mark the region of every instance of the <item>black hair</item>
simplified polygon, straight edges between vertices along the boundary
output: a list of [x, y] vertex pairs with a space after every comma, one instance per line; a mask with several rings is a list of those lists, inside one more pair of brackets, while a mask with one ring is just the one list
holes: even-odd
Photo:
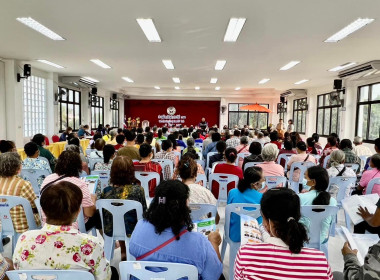
[[262, 151], [262, 147], [261, 143], [257, 142], [253, 142], [250, 144], [249, 151], [250, 153], [254, 155], [260, 155]]
[[238, 137], [242, 134], [241, 133], [240, 131], [236, 129], [235, 131], [234, 129], [234, 134], [233, 135], [237, 137]]
[[224, 153], [224, 152], [226, 149], [226, 142], [222, 141], [218, 141], [216, 145], [216, 150], [220, 153]]
[[116, 142], [120, 145], [122, 145], [123, 144], [125, 140], [125, 136], [121, 134], [119, 135], [117, 135], [116, 138]]
[[161, 138], [163, 134], [162, 129], [158, 129], [157, 134], [158, 138]]
[[269, 132], [266, 130], [264, 130], [263, 133], [264, 137], [269, 136]]
[[0, 152], [3, 153], [10, 152], [14, 149], [15, 145], [12, 141], [6, 140], [1, 140], [0, 143]]
[[344, 139], [340, 142], [339, 147], [341, 150], [347, 148], [351, 150], [353, 149], [351, 140], [347, 139]]
[[168, 128], [167, 127], [163, 127], [162, 130], [163, 134], [165, 134], [168, 130]]
[[274, 188], [265, 192], [261, 200], [261, 212], [265, 219], [270, 220], [274, 225], [274, 229], [275, 233], [283, 242], [289, 246], [289, 250], [294, 254], [300, 253], [304, 244], [308, 242], [308, 235], [305, 226], [298, 221], [301, 217], [300, 205], [300, 201], [299, 197], [293, 190], [285, 188]]
[[199, 133], [197, 132], [193, 132], [192, 135], [193, 140], [194, 139], [198, 139], [199, 137]]
[[297, 148], [302, 151], [306, 151], [307, 150], [306, 143], [302, 141], [299, 141], [296, 145]]
[[378, 154], [374, 154], [370, 159], [373, 165], [374, 165], [376, 169], [380, 170], [380, 155]]
[[337, 144], [337, 138], [333, 136], [329, 136], [327, 139], [327, 141], [330, 145], [331, 146], [336, 146]]
[[173, 148], [173, 150], [176, 150], [177, 146], [177, 141], [174, 135], [172, 134], [170, 134], [167, 139], [172, 142]]
[[27, 156], [30, 157], [34, 155], [38, 150], [38, 146], [37, 144], [33, 142], [30, 142], [24, 145], [24, 150]]
[[212, 142], [217, 142], [221, 140], [221, 136], [220, 133], [214, 132], [211, 136]]
[[189, 158], [187, 157], [194, 159], [194, 160], [198, 160], [199, 158], [199, 156], [194, 148], [190, 149], [188, 149], [186, 153], [181, 157], [184, 158]]
[[144, 135], [142, 134], [138, 134], [136, 138], [136, 144], [142, 144], [144, 141]]
[[71, 132], [73, 133], [68, 134], [66, 138], [66, 141], [70, 141], [71, 139], [76, 138], [76, 137], [75, 133]]
[[244, 178], [240, 180], [239, 179], [238, 187], [237, 187], [241, 193], [243, 193], [248, 189], [250, 189], [252, 184], [259, 182], [262, 177], [262, 168], [257, 166], [252, 166], [254, 167], [249, 167], [245, 169], [244, 174]]
[[313, 132], [312, 137], [315, 141], [316, 142], [320, 141], [319, 140], [319, 134], [318, 133], [314, 133]]
[[290, 119], [287, 121], [292, 123], [290, 124], [293, 124], [293, 120], [291, 119]]
[[126, 130], [124, 133], [125, 136], [127, 140], [128, 141], [130, 142], [135, 140], [136, 136], [136, 133], [129, 130]]
[[326, 191], [329, 185], [329, 178], [328, 173], [325, 168], [324, 168], [320, 166], [312, 166], [307, 169], [307, 171], [308, 177], [316, 182], [314, 188], [317, 192], [317, 196], [313, 201], [312, 205], [329, 205], [331, 196], [330, 195], [327, 191]]
[[230, 147], [225, 150], [225, 158], [230, 162], [235, 162], [235, 161], [237, 157], [237, 150], [234, 148]]
[[272, 131], [274, 132], [271, 132], [269, 136], [271, 141], [277, 141], [279, 137], [278, 134], [278, 132], [276, 131]]
[[82, 162], [79, 154], [73, 151], [63, 151], [59, 157], [58, 158], [57, 163], [55, 169], [55, 173], [56, 173], [60, 176], [65, 175], [68, 177], [79, 177], [79, 176], [82, 171]]
[[376, 138], [378, 139], [375, 139], [374, 144], [377, 149], [380, 150], [380, 138]]
[[143, 133], [143, 129], [140, 127], [136, 129], [137, 134], [139, 134]]
[[174, 131], [172, 134], [177, 141], [178, 138], [180, 133], [178, 132], [180, 131]]
[[286, 140], [284, 142], [284, 149], [287, 150], [292, 150], [293, 148], [293, 142]]
[[185, 129], [184, 129], [181, 131], [184, 138], [187, 138], [189, 135], [188, 131]]
[[173, 146], [173, 144], [171, 140], [163, 140], [161, 145], [163, 150], [166, 151]]
[[33, 136], [32, 141], [33, 142], [37, 144], [38, 146], [42, 146], [45, 141], [45, 136], [41, 134], [37, 134]]
[[118, 134], [123, 133], [123, 129], [122, 128], [118, 128], [117, 131]]
[[188, 186], [178, 180], [167, 180], [169, 181], [164, 181], [157, 186], [155, 190], [155, 196], [144, 216], [144, 218], [154, 226], [156, 234], [161, 234], [165, 229], [170, 227], [177, 240], [180, 240], [179, 234], [184, 225], [189, 232], [193, 229], [193, 223], [190, 215], [191, 211], [187, 204], [187, 199], [189, 198], [190, 190]]
[[336, 133], [331, 133], [330, 136], [332, 136], [336, 138], [337, 145], [341, 144], [340, 143], [340, 140], [338, 134]]
[[68, 145], [75, 145], [79, 147], [80, 145], [80, 140], [78, 138], [74, 137], [68, 140]]
[[98, 132], [97, 131], [93, 137], [93, 142], [90, 147], [91, 149], [95, 149], [95, 145], [96, 141], [97, 140], [102, 138], [102, 135]]
[[311, 154], [319, 155], [318, 154], [318, 152], [316, 148], [315, 147], [315, 139], [312, 137], [310, 137], [306, 139], [307, 145], [307, 146], [312, 148]]
[[149, 133], [151, 129], [148, 125], [146, 128], [145, 126], [145, 133]]
[[144, 143], [140, 145], [139, 152], [140, 156], [143, 158], [147, 157], [151, 152], [152, 154], [152, 149], [151, 145], [147, 144], [148, 143]]
[[115, 153], [116, 151], [113, 145], [109, 144], [108, 144], [106, 145], [105, 145], [103, 149], [104, 163], [109, 163], [109, 162], [111, 158]]

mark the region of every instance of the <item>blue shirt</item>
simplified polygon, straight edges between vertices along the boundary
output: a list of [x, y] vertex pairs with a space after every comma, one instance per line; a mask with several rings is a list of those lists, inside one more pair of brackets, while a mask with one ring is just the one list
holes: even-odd
[[186, 148], [187, 146], [184, 141], [180, 140], [176, 140], [178, 145], [183, 147]]
[[206, 159], [207, 158], [207, 154], [210, 152], [217, 152], [216, 147], [217, 142], [211, 142], [213, 143], [208, 144], [203, 152], [203, 157]]
[[83, 129], [79, 129], [78, 133], [78, 137], [81, 137], [85, 135], [85, 130]]
[[[196, 266], [198, 270], [199, 279], [219, 279], [220, 276], [223, 270], [223, 266], [211, 244], [205, 236], [200, 233], [194, 232], [188, 232], [180, 237], [180, 240], [176, 240], [145, 258], [141, 261], [149, 261], [168, 262], [188, 264]], [[174, 236], [172, 232], [171, 228], [165, 229], [161, 234], [157, 234], [153, 225], [145, 220], [140, 220], [137, 224], [134, 230], [130, 241], [129, 248], [131, 255], [138, 257], [156, 248]]]
[[[263, 194], [255, 190], [250, 188], [246, 190], [242, 193], [236, 188], [231, 190], [228, 194], [227, 204], [238, 203], [245, 203], [260, 204]], [[240, 242], [241, 240], [240, 216], [232, 212], [230, 222], [230, 239], [235, 242]], [[261, 216], [258, 220], [258, 223], [261, 224], [262, 222]]]

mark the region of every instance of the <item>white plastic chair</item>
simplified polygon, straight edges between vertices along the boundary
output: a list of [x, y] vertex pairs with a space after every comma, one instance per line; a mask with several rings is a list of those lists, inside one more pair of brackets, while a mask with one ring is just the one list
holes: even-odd
[[237, 158], [235, 164], [237, 167], [239, 164], [240, 159], [244, 160], [244, 158], [252, 154], [248, 152], [244, 152], [246, 153], [239, 153], [237, 154]]
[[92, 228], [87, 231], [86, 229], [84, 217], [84, 214], [82, 206], [81, 207], [77, 218], [78, 228], [81, 233], [86, 233], [88, 234], [91, 230], [93, 236], [97, 236], [97, 232], [95, 227]]
[[110, 261], [113, 258], [115, 241], [120, 240], [124, 240], [125, 242], [127, 257], [128, 260], [134, 260], [133, 256], [129, 252], [129, 244], [130, 238], [126, 234], [124, 219], [124, 215], [128, 212], [132, 210], [136, 210], [137, 220], [143, 219], [143, 209], [141, 203], [137, 201], [132, 200], [116, 199], [101, 199], [96, 201], [96, 207], [99, 211], [101, 219], [103, 230], [105, 227], [103, 216], [103, 208], [112, 214], [113, 224], [113, 232], [112, 237], [108, 236], [104, 233], [104, 249], [106, 258]]
[[[160, 262], [143, 261], [139, 262], [135, 261], [122, 261], [119, 265], [119, 269], [121, 277], [121, 280], [129, 280], [131, 275], [138, 279], [165, 280], [174, 280], [181, 279], [185, 277], [189, 280], [198, 280], [198, 271], [196, 267], [192, 265], [176, 263]], [[154, 271], [151, 270], [155, 267]]]
[[83, 280], [95, 280], [94, 276], [90, 272], [81, 270], [14, 270], [12, 271], [7, 271], [6, 273], [9, 279], [10, 280], [21, 280], [19, 279], [28, 280], [39, 279], [70, 280], [74, 280], [78, 279]]
[[96, 170], [91, 172], [92, 175], [99, 175], [99, 180], [101, 184], [101, 191], [103, 191], [108, 185], [109, 187], [110, 171], [111, 170]]
[[239, 181], [239, 177], [235, 175], [222, 173], [211, 173], [209, 179], [209, 185], [211, 190], [213, 182], [214, 181], [219, 184], [219, 188], [218, 203], [221, 202], [227, 202], [228, 190], [227, 185], [232, 182], [235, 184], [235, 189], [237, 186]]
[[203, 160], [203, 156], [202, 152], [197, 152], [197, 154], [199, 158], [199, 160]]
[[[281, 187], [286, 187], [287, 179], [285, 176], [265, 176], [265, 183], [268, 188], [268, 190], [272, 188], [274, 188], [278, 186]], [[282, 186], [279, 186], [280, 185]]]
[[322, 155], [317, 155], [313, 154], [311, 155], [315, 158], [317, 163], [319, 163], [321, 156]]
[[326, 169], [331, 157], [331, 155], [329, 155], [325, 157], [323, 163], [323, 167]]
[[223, 241], [222, 245], [221, 254], [221, 258], [223, 262], [225, 254], [228, 243], [230, 247], [229, 256], [229, 278], [230, 280], [234, 279], [234, 264], [237, 253], [240, 247], [240, 242], [235, 242], [230, 239], [230, 224], [232, 212], [238, 215], [246, 215], [257, 219], [261, 217], [260, 206], [259, 204], [241, 203], [235, 203], [231, 204], [228, 204], [225, 209], [225, 220]]
[[195, 182], [197, 183], [202, 182], [202, 186], [206, 188], [207, 188], [207, 179], [205, 174], [197, 174], [196, 180]]
[[249, 162], [245, 163], [244, 168], [244, 172], [247, 168], [252, 167], [256, 165], [264, 163], [262, 162]]
[[217, 211], [217, 207], [216, 205], [208, 204], [190, 204], [189, 207], [191, 210], [191, 215], [192, 221], [198, 221], [202, 219], [204, 217], [211, 213], [211, 217], [216, 217]]
[[[178, 160], [181, 160], [181, 152], [173, 151], [173, 152], [178, 158]], [[181, 149], [181, 151], [182, 151], [182, 150]]]
[[380, 178], [375, 178], [371, 180], [370, 180], [366, 188], [366, 190], [365, 194], [368, 195], [366, 194], [371, 194], [373, 190], [375, 184], [376, 185], [380, 185]]
[[[12, 196], [0, 195], [0, 214], [1, 230], [2, 236], [12, 236], [12, 254], [13, 254], [15, 246], [19, 237], [22, 233], [17, 233], [14, 228], [13, 222], [11, 218], [10, 210], [17, 206], [22, 206], [26, 217], [29, 230], [37, 229], [37, 226], [34, 217], [33, 211], [30, 202], [25, 198], [18, 196]], [[0, 241], [0, 251], [3, 252], [3, 247]]]
[[22, 169], [20, 175], [24, 180], [29, 181], [32, 185], [34, 191], [37, 196], [41, 195], [40, 194], [40, 188], [39, 179], [41, 184], [42, 184], [42, 182], [47, 176], [51, 174], [48, 170], [34, 169]]
[[169, 166], [170, 172], [170, 178], [174, 177], [173, 176], [174, 170], [173, 166], [174, 164], [172, 163], [174, 162], [169, 159], [153, 159], [150, 161], [154, 162], [159, 163], [162, 168], [164, 174], [166, 166]]
[[212, 165], [211, 171], [210, 172], [211, 174], [214, 173], [215, 169], [218, 164], [223, 164], [227, 162], [225, 161], [216, 161], [218, 162], [214, 162]]
[[287, 153], [283, 153], [285, 154], [280, 154], [277, 159], [277, 164], [280, 164], [281, 166], [281, 161], [284, 160], [285, 160], [285, 162], [284, 171], [287, 172], [287, 165], [290, 159], [290, 157], [294, 155], [295, 154]]
[[359, 168], [359, 164], [353, 163], [345, 163], [345, 165], [344, 163], [345, 167], [350, 168], [356, 173], [358, 173], [360, 171]]
[[94, 170], [94, 167], [96, 163], [101, 162], [101, 163], [105, 161], [104, 160], [103, 158], [89, 158], [89, 168], [91, 171]]
[[196, 142], [195, 142], [194, 146], [198, 148], [202, 151], [203, 149], [203, 141], [202, 143]]
[[148, 202], [151, 198], [149, 195], [149, 184], [151, 180], [155, 179], [156, 181], [156, 185], [157, 187], [160, 183], [160, 176], [158, 173], [154, 172], [147, 172], [135, 171], [135, 175], [136, 179], [140, 181], [142, 187], [143, 187], [145, 195], [145, 199], [146, 198]]
[[321, 205], [302, 205], [301, 208], [301, 215], [309, 219], [310, 221], [310, 227], [308, 230], [309, 240], [309, 244], [305, 244], [310, 248], [314, 248], [320, 250], [324, 252], [327, 259], [328, 259], [328, 241], [323, 244], [321, 243], [320, 236], [322, 227], [322, 223], [323, 223], [325, 219], [331, 216], [333, 221], [330, 226], [330, 230], [339, 209], [337, 206]]
[[210, 152], [207, 154], [206, 161], [206, 168], [210, 167], [209, 166], [209, 161], [210, 163], [209, 159], [210, 157], [216, 154], [218, 154], [218, 152]]
[[202, 166], [203, 170], [205, 170], [205, 166], [206, 168], [205, 163], [203, 160], [198, 160], [200, 159], [196, 160], [196, 162]]
[[[302, 183], [304, 176], [305, 173], [308, 168], [316, 165], [312, 162], [311, 162], [305, 161], [307, 162], [296, 162], [292, 163], [289, 174], [289, 182], [291, 189], [297, 193], [299, 193], [299, 184]], [[300, 169], [299, 177], [299, 181], [293, 181], [293, 174], [297, 167], [299, 171]]]

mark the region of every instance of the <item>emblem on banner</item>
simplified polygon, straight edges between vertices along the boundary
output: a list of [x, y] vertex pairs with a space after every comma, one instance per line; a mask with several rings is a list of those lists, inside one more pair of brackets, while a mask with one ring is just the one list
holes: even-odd
[[167, 109], [167, 113], [170, 115], [174, 115], [176, 112], [176, 111], [175, 107], [168, 107]]

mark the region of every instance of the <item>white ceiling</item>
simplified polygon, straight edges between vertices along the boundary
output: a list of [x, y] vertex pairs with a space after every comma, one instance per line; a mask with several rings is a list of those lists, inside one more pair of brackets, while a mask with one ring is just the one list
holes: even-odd
[[[370, 0], [173, 0], [67, 0], [63, 1], [53, 0], [0, 0], [0, 57], [31, 61], [32, 66], [48, 71], [53, 71], [66, 76], [78, 75], [94, 77], [100, 81], [99, 87], [138, 96], [193, 96], [210, 97], [243, 95], [254, 93], [269, 96], [290, 88], [306, 88], [330, 84], [337, 74], [326, 71], [331, 68], [350, 61], [361, 63], [380, 58], [380, 17], [380, 1]], [[322, 41], [359, 17], [369, 17], [377, 20], [339, 43], [326, 43]], [[64, 37], [67, 41], [54, 41], [47, 38], [18, 22], [15, 18], [28, 16], [33, 18]], [[223, 38], [230, 17], [246, 17], [247, 21], [236, 43], [224, 43]], [[136, 22], [136, 18], [153, 18], [163, 43], [149, 43]], [[288, 71], [279, 71], [280, 67], [292, 60], [302, 60], [301, 64]], [[45, 59], [67, 67], [64, 69], [57, 69], [32, 60]], [[228, 61], [223, 71], [214, 71], [215, 61], [223, 58]], [[99, 67], [88, 60], [98, 58], [113, 68], [108, 70]], [[177, 69], [171, 71], [164, 68], [161, 59], [171, 59]], [[181, 90], [174, 90], [173, 77], [179, 77]], [[293, 82], [309, 78], [309, 83], [297, 86]], [[136, 82], [131, 84], [121, 80], [122, 76], [130, 77]], [[270, 82], [264, 85], [257, 84], [263, 78], [271, 78]], [[209, 83], [211, 77], [218, 77], [217, 85]], [[240, 94], [233, 89], [238, 86], [242, 88]], [[201, 91], [196, 92], [193, 86], [201, 86]], [[214, 86], [221, 86], [221, 91], [215, 91]], [[152, 89], [156, 85], [160, 86], [161, 90]]]

